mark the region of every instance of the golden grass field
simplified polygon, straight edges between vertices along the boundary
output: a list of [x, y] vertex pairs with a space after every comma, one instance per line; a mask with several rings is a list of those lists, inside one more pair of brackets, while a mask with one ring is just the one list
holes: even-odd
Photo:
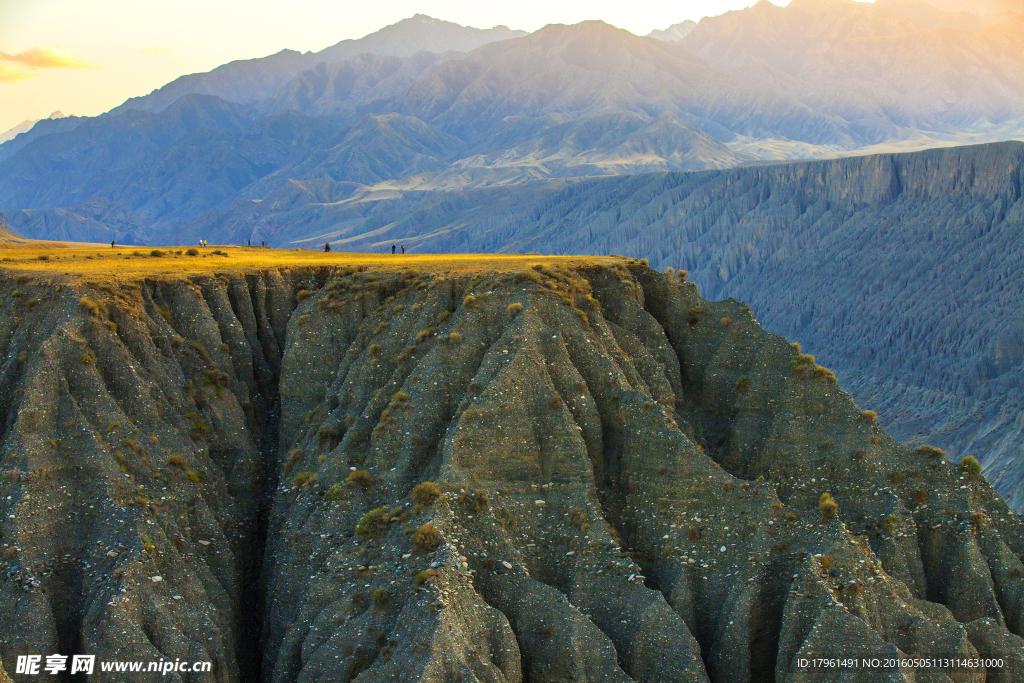
[[32, 248], [0, 249], [0, 268], [20, 273], [106, 279], [124, 277], [128, 279], [166, 275], [175, 276], [243, 270], [257, 271], [272, 268], [338, 266], [367, 266], [372, 269], [413, 268], [448, 272], [457, 271], [505, 272], [519, 270], [540, 262], [554, 264], [577, 265], [618, 262], [617, 257], [465, 254], [393, 255], [277, 249], [253, 247], [207, 247], [194, 256], [187, 255], [187, 247], [88, 247], [76, 245], [65, 248]]

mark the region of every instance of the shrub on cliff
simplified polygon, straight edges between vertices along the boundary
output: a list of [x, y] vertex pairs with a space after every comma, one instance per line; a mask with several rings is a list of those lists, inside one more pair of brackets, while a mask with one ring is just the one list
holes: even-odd
[[429, 523], [425, 523], [418, 528], [413, 534], [411, 538], [414, 545], [421, 551], [428, 552], [435, 550], [443, 541], [443, 539], [435, 527]]
[[916, 454], [932, 459], [942, 459], [945, 457], [945, 453], [942, 449], [929, 445], [920, 445], [915, 450]]
[[838, 510], [838, 505], [830, 493], [827, 492], [822, 494], [819, 501], [819, 510], [822, 523], [826, 523], [835, 518]]
[[441, 489], [436, 483], [429, 481], [424, 481], [415, 487], [412, 494], [413, 503], [419, 506], [431, 506], [441, 494]]
[[968, 475], [971, 479], [975, 478], [981, 474], [982, 468], [978, 460], [972, 455], [968, 455], [962, 459], [959, 467], [960, 471]]
[[382, 506], [366, 513], [360, 520], [355, 529], [355, 535], [360, 539], [365, 540], [369, 540], [378, 536], [386, 532], [389, 526], [391, 516], [388, 510], [387, 506]]
[[293, 480], [293, 488], [301, 488], [315, 482], [317, 478], [316, 473], [308, 471], [298, 472]]
[[352, 471], [351, 471], [346, 480], [351, 485], [355, 486], [357, 485], [364, 489], [370, 487], [372, 484], [372, 476], [365, 470], [357, 469]]
[[82, 308], [93, 317], [100, 317], [106, 314], [106, 307], [104, 303], [95, 300], [87, 295], [80, 297], [79, 303]]

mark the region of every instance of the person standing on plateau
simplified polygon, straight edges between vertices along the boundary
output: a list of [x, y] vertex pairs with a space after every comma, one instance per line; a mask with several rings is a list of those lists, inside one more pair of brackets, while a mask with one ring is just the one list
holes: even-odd
[[391, 248], [391, 252], [393, 256], [396, 252], [396, 246], [394, 243]]

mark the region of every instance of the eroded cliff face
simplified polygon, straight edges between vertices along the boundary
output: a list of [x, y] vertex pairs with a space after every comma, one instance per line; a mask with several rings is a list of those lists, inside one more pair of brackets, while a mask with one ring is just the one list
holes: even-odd
[[[138, 675], [139, 680], [250, 681], [803, 681], [796, 658], [817, 655], [1002, 656], [1009, 667], [1000, 671], [889, 671], [887, 681], [1009, 681], [1024, 677], [1024, 527], [982, 477], [893, 441], [839, 388], [830, 372], [758, 324], [738, 301], [706, 302], [685, 278], [626, 260], [616, 265], [541, 263], [515, 272], [317, 269], [126, 281], [103, 285], [7, 276], [0, 322], [2, 415], [0, 660], [28, 653], [94, 654], [105, 660], [211, 660], [210, 674]], [[879, 681], [878, 671], [860, 671], [852, 680]], [[839, 508], [820, 504], [829, 491]], [[89, 680], [118, 680], [99, 671]]]

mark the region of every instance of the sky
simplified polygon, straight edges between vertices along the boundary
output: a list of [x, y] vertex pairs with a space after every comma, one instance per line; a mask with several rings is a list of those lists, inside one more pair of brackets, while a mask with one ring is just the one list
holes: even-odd
[[[574, 23], [597, 18], [640, 35], [683, 21], [721, 14], [751, 4], [751, 0], [668, 0], [624, 2], [617, 0], [520, 0], [497, 3], [474, 0], [392, 0], [378, 3], [343, 0], [95, 0], [0, 0], [0, 133], [27, 119], [43, 118], [58, 110], [65, 114], [96, 115], [117, 106], [130, 97], [144, 95], [183, 74], [207, 71], [231, 60], [265, 56], [286, 48], [302, 51], [318, 51], [341, 40], [360, 37], [418, 13], [482, 29], [501, 24], [530, 32], [550, 23]], [[785, 5], [789, 0], [775, 0], [775, 4]]]

